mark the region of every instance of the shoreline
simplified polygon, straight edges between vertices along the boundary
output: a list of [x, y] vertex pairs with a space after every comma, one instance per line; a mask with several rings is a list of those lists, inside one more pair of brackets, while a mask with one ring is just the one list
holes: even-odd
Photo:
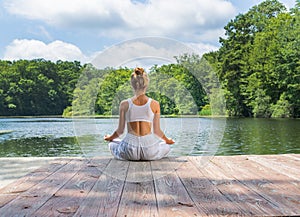
[[[3, 119], [11, 119], [15, 118], [24, 119], [32, 119], [37, 118], [35, 119], [42, 118], [56, 118], [69, 120], [72, 119], [117, 119], [120, 117], [117, 115], [101, 115], [81, 116], [68, 116], [68, 117], [60, 115], [39, 115], [35, 116], [0, 116], [0, 120]], [[161, 115], [161, 118], [221, 118], [240, 119], [259, 119], [278, 120], [299, 120], [300, 118], [287, 117], [283, 118], [265, 118], [245, 117], [238, 117], [222, 115]]]
[[[70, 119], [93, 119], [91, 118], [98, 119], [116, 119], [120, 117], [117, 115], [100, 115], [82, 116], [74, 116], [66, 117], [57, 115], [51, 116], [44, 115], [42, 116], [0, 116], [0, 119], [10, 119], [17, 118], [24, 119], [43, 118], [51, 118]], [[215, 116], [209, 115], [161, 115], [161, 118], [230, 118], [227, 116], [219, 116], [213, 115]], [[235, 117], [230, 117], [233, 118]]]

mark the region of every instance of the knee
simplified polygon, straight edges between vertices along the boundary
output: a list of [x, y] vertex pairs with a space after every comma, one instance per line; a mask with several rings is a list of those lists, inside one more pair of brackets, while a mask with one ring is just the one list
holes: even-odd
[[117, 148], [118, 144], [114, 142], [109, 142], [108, 144], [108, 148], [111, 150], [115, 150]]

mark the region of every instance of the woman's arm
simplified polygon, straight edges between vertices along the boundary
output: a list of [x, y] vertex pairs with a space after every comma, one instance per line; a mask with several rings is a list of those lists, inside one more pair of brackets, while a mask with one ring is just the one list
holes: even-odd
[[104, 140], [109, 141], [111, 141], [117, 138], [123, 134], [125, 127], [125, 116], [127, 109], [128, 111], [128, 106], [129, 106], [127, 101], [123, 101], [120, 103], [119, 112], [119, 122], [118, 127], [114, 132], [112, 135], [106, 135], [104, 136]]
[[153, 126], [153, 130], [154, 134], [155, 134], [159, 137], [163, 139], [167, 144], [173, 144], [176, 142], [173, 139], [166, 137], [162, 130], [161, 131], [160, 124], [160, 106], [158, 102], [153, 100], [152, 102], [153, 102], [151, 106], [152, 110], [154, 113]]

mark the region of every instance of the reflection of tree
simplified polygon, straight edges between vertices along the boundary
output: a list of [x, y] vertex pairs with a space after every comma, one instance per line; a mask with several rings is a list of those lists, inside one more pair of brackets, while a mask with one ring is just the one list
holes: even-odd
[[59, 138], [37, 137], [32, 137], [30, 138], [23, 138], [8, 140], [3, 141], [0, 146], [0, 157], [30, 157], [32, 156], [45, 157], [72, 156], [77, 156], [83, 154], [77, 142], [76, 137], [63, 137]]
[[221, 145], [219, 146], [218, 155], [261, 154], [281, 154], [293, 152], [297, 151], [297, 145], [298, 145], [295, 141], [299, 140], [299, 137], [297, 133], [299, 130], [299, 125], [298, 120], [288, 119], [265, 119], [261, 118], [255, 119], [240, 119], [233, 118], [227, 120], [226, 127]]

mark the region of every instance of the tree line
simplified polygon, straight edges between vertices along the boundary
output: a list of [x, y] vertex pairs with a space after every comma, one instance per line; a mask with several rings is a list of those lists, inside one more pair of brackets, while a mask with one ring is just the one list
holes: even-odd
[[[64, 116], [114, 115], [118, 115], [120, 102], [125, 99], [132, 97], [133, 93], [130, 83], [130, 79], [133, 69], [127, 68], [122, 68], [116, 69], [110, 68], [98, 70], [91, 65], [86, 65], [74, 91], [73, 100], [72, 105], [68, 106], [64, 111]], [[148, 75], [150, 79], [150, 85], [147, 90], [147, 95], [159, 101], [161, 105], [161, 113], [165, 115], [176, 115], [185, 114], [189, 115], [196, 114], [204, 105], [208, 104], [208, 99], [204, 90], [201, 84], [187, 68], [179, 64], [173, 64], [159, 66], [155, 65], [148, 70]]]
[[82, 69], [80, 62], [76, 61], [72, 62], [64, 61], [58, 61], [55, 63], [41, 59], [31, 60], [3, 61], [5, 60], [0, 61], [0, 116], [20, 116], [43, 115], [60, 115], [66, 107], [72, 103], [74, 89]]
[[226, 37], [220, 39], [221, 46], [218, 51], [205, 54], [205, 57], [214, 67], [225, 91], [227, 110], [228, 114], [232, 116], [261, 117], [299, 117], [300, 113], [300, 5], [300, 1], [297, 0], [295, 7], [287, 11], [284, 5], [276, 0], [267, 0], [252, 8], [244, 14], [239, 14], [225, 26]]
[[[232, 116], [257, 117], [300, 117], [300, 2], [297, 0], [294, 8], [289, 11], [278, 0], [266, 0], [243, 14], [239, 14], [224, 27], [226, 34], [224, 38], [220, 38], [220, 47], [218, 51], [206, 53], [202, 56], [184, 54], [176, 58], [176, 63], [159, 66], [155, 65], [149, 69], [150, 85], [147, 94], [161, 103], [162, 114], [210, 114], [212, 110], [218, 108], [217, 113]], [[120, 101], [132, 95], [129, 81], [132, 69], [124, 67], [116, 69], [112, 68], [98, 69], [89, 64], [82, 64], [77, 61], [61, 61], [53, 62], [42, 59], [32, 60], [0, 61], [0, 116], [29, 115], [106, 115], [117, 114]]]

